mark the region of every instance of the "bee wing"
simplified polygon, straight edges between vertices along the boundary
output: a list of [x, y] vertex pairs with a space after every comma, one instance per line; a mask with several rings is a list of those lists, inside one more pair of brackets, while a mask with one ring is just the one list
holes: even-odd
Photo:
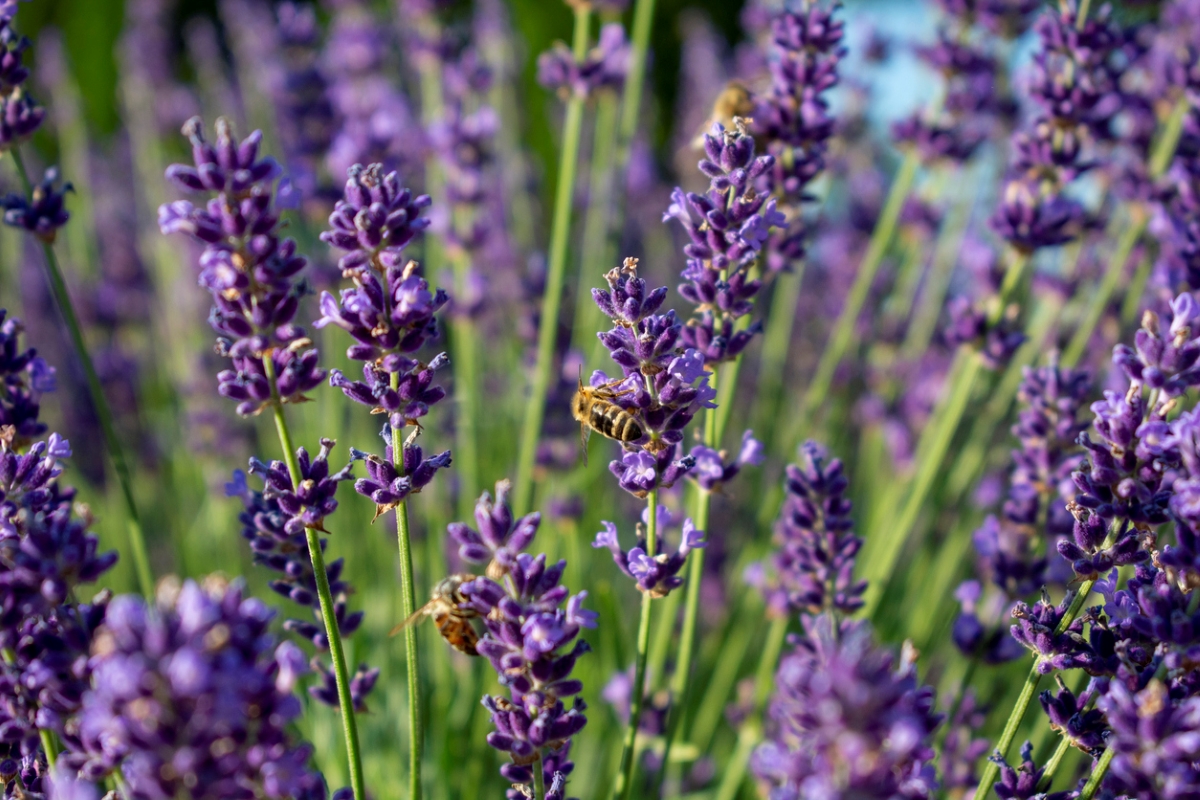
[[430, 602], [418, 609], [401, 623], [396, 626], [390, 631], [389, 636], [393, 637], [397, 635], [407, 628], [419, 621], [422, 617], [426, 616], [434, 603]]
[[583, 465], [586, 467], [588, 458], [588, 443], [591, 432], [589, 426], [585, 424], [581, 424], [581, 433], [580, 437], [581, 445], [581, 452]]

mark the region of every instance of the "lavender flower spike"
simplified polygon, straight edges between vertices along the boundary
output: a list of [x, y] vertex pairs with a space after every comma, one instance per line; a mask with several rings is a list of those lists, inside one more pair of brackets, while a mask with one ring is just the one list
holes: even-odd
[[295, 645], [286, 643], [276, 648], [267, 629], [272, 614], [262, 602], [244, 597], [240, 586], [223, 587], [210, 581], [207, 591], [189, 580], [175, 595], [161, 597], [155, 614], [140, 599], [122, 596], [109, 604], [104, 630], [94, 646], [95, 684], [85, 697], [80, 731], [89, 759], [85, 768], [92, 774], [121, 769], [133, 798], [159, 798], [185, 795], [201, 800], [256, 795], [276, 798], [324, 796], [323, 779], [307, 766], [312, 747], [295, 741], [287, 726], [302, 710], [293, 690], [304, 661]]
[[[623, 573], [635, 580], [639, 591], [644, 592], [655, 598], [662, 598], [683, 584], [683, 578], [679, 577], [691, 550], [705, 547], [704, 532], [696, 529], [690, 517], [683, 520], [678, 550], [670, 555], [666, 551], [666, 542], [663, 532], [672, 522], [672, 514], [661, 504], [658, 508], [657, 540], [653, 559], [648, 555], [646, 537], [643, 524], [637, 525], [637, 545], [628, 551], [622, 549], [619, 542], [617, 526], [609, 521], [602, 522], [604, 530], [597, 534], [592, 546], [596, 548], [606, 547], [612, 552], [614, 561]], [[648, 524], [648, 508], [643, 513], [643, 521]]]
[[[532, 796], [533, 770], [542, 770], [545, 785], [558, 788], [559, 797], [574, 765], [568, 760], [571, 740], [587, 724], [581, 681], [570, 676], [577, 659], [591, 650], [586, 642], [577, 638], [583, 629], [595, 627], [597, 615], [583, 608], [586, 591], [573, 596], [560, 582], [567, 563], [548, 564], [545, 555], [534, 556], [518, 551], [532, 544], [539, 518], [535, 513], [515, 521], [508, 504], [508, 481], [499, 482], [495, 499], [483, 494], [477, 506], [478, 534], [457, 522], [450, 530], [473, 560], [482, 561], [494, 552], [488, 576], [469, 581], [460, 588], [469, 608], [483, 617], [486, 632], [477, 644], [478, 653], [489, 660], [508, 696], [485, 695], [483, 702], [496, 729], [487, 736], [489, 745], [509, 755], [510, 760], [499, 772], [515, 785], [510, 797]], [[574, 696], [569, 708], [562, 699]]]

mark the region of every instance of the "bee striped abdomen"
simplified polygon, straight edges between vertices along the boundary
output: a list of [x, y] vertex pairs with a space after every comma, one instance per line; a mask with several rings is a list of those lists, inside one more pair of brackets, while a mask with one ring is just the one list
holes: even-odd
[[614, 403], [596, 402], [592, 404], [589, 422], [590, 427], [607, 437], [622, 442], [632, 442], [642, 438], [642, 431], [635, 417]]

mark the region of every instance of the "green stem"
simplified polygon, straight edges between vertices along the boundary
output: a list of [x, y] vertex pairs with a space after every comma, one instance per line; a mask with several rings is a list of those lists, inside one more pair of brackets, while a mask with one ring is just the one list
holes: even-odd
[[1048, 791], [1052, 784], [1056, 773], [1063, 759], [1070, 748], [1071, 742], [1070, 738], [1064, 735], [1060, 737], [1060, 740], [1053, 755], [1046, 765], [1043, 776], [1038, 785], [1039, 791]]
[[39, 734], [43, 749], [46, 755], [48, 764], [51, 770], [55, 767], [58, 754], [58, 749], [53, 732], [46, 729], [39, 729]]
[[961, 680], [950, 709], [947, 711], [942, 729], [937, 738], [936, 750], [941, 754], [946, 739], [955, 723], [956, 716], [960, 709], [980, 661], [979, 654], [975, 653], [970, 658], [967, 665], [966, 671]]
[[576, 293], [571, 347], [586, 355], [593, 353], [597, 347], [601, 347], [596, 335], [602, 316], [592, 299], [591, 290], [605, 269], [616, 265], [605, 263], [607, 233], [612, 205], [614, 182], [613, 160], [616, 141], [616, 129], [618, 110], [618, 98], [613, 92], [605, 91], [596, 99], [591, 159], [588, 181], [588, 202], [585, 218], [580, 260], [581, 268]]
[[[408, 701], [409, 768], [409, 800], [419, 800], [422, 795], [421, 769], [424, 740], [422, 724], [416, 625], [407, 625], [404, 630]], [[398, 551], [401, 577], [401, 611], [403, 619], [409, 619], [417, 607], [407, 498], [395, 508]], [[402, 470], [403, 459], [402, 430], [393, 425], [391, 429], [392, 461], [397, 470]], [[399, 373], [391, 375], [393, 389], [399, 384]]]
[[[1025, 680], [1024, 684], [994, 750], [1003, 758], [1007, 756], [1008, 751], [1037, 688], [1041, 675], [1039, 668], [1041, 661], [1040, 657], [1036, 657]], [[1060, 634], [1070, 626], [1082, 608], [1094, 584], [1092, 579], [1083, 583], [1054, 632], [1056, 636]], [[999, 773], [999, 765], [990, 759], [985, 764], [973, 800], [984, 800], [991, 791]]]
[[[366, 800], [359, 739], [341, 635], [338, 625], [318, 530], [306, 527], [306, 541], [314, 573], [322, 618], [328, 641], [338, 694], [348, 759], [350, 780], [355, 800]], [[273, 360], [269, 352], [263, 358], [264, 371], [269, 383], [273, 400], [273, 415], [288, 471], [294, 486], [300, 486], [302, 476], [291, 434], [279, 395]]]
[[[619, 182], [624, 180], [633, 142], [640, 118], [641, 100], [644, 87], [647, 56], [656, 0], [636, 0], [627, 75], [625, 79], [618, 133], [616, 159], [613, 172]], [[613, 219], [614, 225], [621, 220]], [[618, 197], [623, 196], [623, 192], [619, 192]]]
[[734, 800], [744, 779], [750, 754], [761, 738], [762, 718], [773, 682], [774, 672], [787, 634], [787, 620], [784, 616], [773, 619], [756, 673], [753, 711], [743, 723], [739, 730], [737, 747], [726, 768], [725, 774], [716, 794], [716, 800]]
[[1103, 754], [1094, 767], [1092, 772], [1079, 797], [1079, 800], [1092, 800], [1099, 788], [1101, 783], [1107, 772], [1115, 755], [1115, 750], [1110, 746]]
[[1119, 282], [1133, 249], [1147, 227], [1147, 217], [1139, 208], [1131, 207], [1133, 217], [1122, 233], [1110, 258], [1105, 272], [1099, 285], [1091, 298], [1083, 316], [1062, 357], [1062, 365], [1066, 367], [1074, 367], [1082, 356]]
[[927, 350], [936, 329], [940, 315], [971, 215], [972, 198], [960, 198], [952, 207], [944, 224], [938, 234], [928, 278], [922, 290], [918, 308], [914, 314], [901, 348], [902, 357], [909, 359], [916, 359]]
[[943, 474], [945, 457], [969, 403], [977, 380], [983, 369], [983, 362], [978, 354], [972, 352], [958, 375], [944, 406], [932, 418], [934, 429], [927, 452], [921, 460], [916, 476], [908, 491], [898, 519], [889, 523], [887, 534], [869, 537], [877, 543], [870, 557], [863, 559], [863, 578], [870, 582], [864, 598], [863, 617], [871, 618], [883, 597], [886, 584], [923, 509], [926, 500], [937, 476]]
[[[623, 742], [620, 762], [614, 788], [614, 797], [627, 800], [631, 797], [633, 779], [636, 767], [636, 739], [644, 702], [647, 657], [650, 639], [652, 598], [649, 592], [642, 592], [642, 598], [637, 643], [634, 680], [631, 692], [631, 703], [630, 716]], [[657, 511], [658, 489], [650, 491], [647, 500], [649, 512], [646, 551], [651, 560], [655, 557], [657, 545]]]
[[[567, 256], [567, 245], [570, 231], [574, 190], [585, 98], [573, 94], [567, 105], [551, 235], [548, 271], [541, 309], [536, 362], [519, 445], [517, 471], [513, 497], [513, 509], [516, 514], [526, 513], [532, 500], [534, 462], [545, 410], [546, 397], [551, 381]], [[586, 57], [590, 5], [582, 3], [576, 7], [573, 51], [577, 62]]]
[[533, 764], [534, 800], [544, 800], [545, 796], [544, 773], [543, 766], [540, 756], [539, 760]]
[[[103, 437], [120, 486], [128, 515], [129, 543], [140, 588], [143, 595], [148, 598], [153, 596], [154, 582], [134, 492], [131, 473], [113, 421], [113, 416], [99, 379], [52, 245], [44, 240], [40, 240], [45, 260], [48, 283], [84, 371], [89, 393], [99, 420]], [[15, 147], [10, 151], [27, 197], [32, 195], [33, 187], [18, 149]]]
[[[480, 405], [479, 388], [481, 373], [477, 343], [477, 327], [471, 319], [463, 317], [452, 320], [452, 340], [451, 345], [455, 386], [456, 414], [454, 464], [460, 480], [458, 503], [459, 518], [469, 519], [479, 490], [479, 458], [478, 421]], [[456, 287], [465, 284], [465, 274], [460, 281], [456, 273]], [[463, 296], [459, 287], [459, 297]]]
[[795, 324], [796, 310], [798, 304], [807, 260], [795, 267], [793, 272], [783, 273], [776, 279], [763, 340], [755, 396], [755, 409], [751, 416], [756, 428], [767, 442], [777, 426], [777, 411], [782, 397], [789, 351]]
[[844, 306], [822, 355], [803, 402], [799, 418], [802, 425], [811, 426], [812, 416], [824, 403], [830, 389], [834, 375], [853, 339], [854, 329], [884, 256], [893, 239], [899, 216], [913, 183], [920, 161], [914, 149], [906, 154], [893, 182]]

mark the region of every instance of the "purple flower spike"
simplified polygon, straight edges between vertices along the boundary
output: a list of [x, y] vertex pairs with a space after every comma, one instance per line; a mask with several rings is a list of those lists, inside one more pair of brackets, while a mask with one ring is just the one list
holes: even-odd
[[656, 555], [652, 558], [648, 555], [645, 529], [641, 523], [637, 527], [637, 544], [627, 552], [620, 547], [617, 526], [610, 522], [601, 522], [605, 529], [597, 534], [592, 546], [596, 548], [606, 547], [611, 551], [615, 562], [622, 572], [635, 580], [638, 589], [656, 598], [664, 597], [683, 584], [683, 579], [678, 576], [686, 562], [687, 556], [693, 549], [705, 547], [704, 532], [695, 528], [690, 518], [683, 519], [678, 552], [667, 554], [664, 530], [672, 524], [672, 517], [665, 507], [659, 505], [656, 545]]
[[1038, 785], [1044, 773], [1044, 768], [1039, 768], [1033, 760], [1033, 748], [1031, 743], [1027, 741], [1022, 746], [1020, 751], [1022, 763], [1014, 769], [996, 755], [992, 757], [1001, 765], [999, 782], [994, 785], [995, 793], [1003, 800], [1072, 800], [1077, 794], [1068, 791], [1051, 793], [1039, 792]]
[[29, 40], [16, 32], [12, 25], [16, 10], [16, 2], [6, 2], [0, 9], [0, 85], [0, 152], [6, 151], [28, 139], [40, 127], [46, 112], [29, 94], [25, 85], [30, 73], [23, 61], [23, 55], [30, 45]]
[[[809, 440], [801, 446], [799, 463], [787, 467], [785, 482], [786, 499], [776, 529], [775, 539], [780, 548], [772, 558], [773, 580], [761, 579], [761, 586], [772, 614], [781, 615], [798, 612], [819, 613], [824, 610], [834, 609], [849, 614], [861, 607], [866, 583], [854, 580], [853, 573], [856, 556], [863, 542], [852, 531], [851, 502], [844, 496], [849, 484], [840, 459], [832, 459], [821, 445]], [[752, 575], [761, 576], [765, 573], [760, 568]]]
[[487, 565], [487, 576], [497, 581], [511, 571], [518, 553], [528, 547], [535, 536], [541, 521], [540, 513], [534, 512], [514, 521], [508, 502], [511, 484], [508, 480], [497, 482], [495, 500], [487, 492], [480, 496], [475, 513], [478, 532], [462, 523], [452, 523], [447, 529], [449, 534], [459, 545], [459, 555], [467, 562]]
[[[487, 576], [468, 581], [460, 587], [466, 606], [481, 616], [486, 631], [477, 644], [477, 653], [488, 659], [510, 696], [487, 695], [482, 699], [495, 727], [486, 740], [492, 747], [509, 755], [511, 761], [500, 768], [501, 774], [512, 783], [517, 797], [522, 786], [532, 792], [533, 769], [542, 768], [547, 785], [557, 785], [560, 797], [573, 766], [569, 759], [570, 739], [586, 725], [586, 705], [579, 695], [583, 689], [582, 681], [571, 676], [576, 660], [591, 649], [579, 636], [583, 629], [595, 627], [597, 615], [583, 608], [585, 591], [573, 596], [560, 582], [567, 563], [548, 564], [545, 554], [535, 557], [520, 551], [532, 544], [541, 517], [536, 513], [514, 520], [508, 501], [508, 481], [500, 481], [494, 499], [485, 493], [476, 505], [477, 532], [458, 522], [448, 528], [466, 560], [478, 563], [491, 559]], [[574, 696], [569, 708], [562, 700]]]
[[751, 756], [750, 769], [757, 778], [771, 788], [772, 797], [880, 797], [917, 799], [931, 797], [936, 786], [931, 740], [941, 718], [934, 712], [933, 689], [919, 686], [912, 663], [895, 664], [892, 654], [875, 646], [869, 625], [836, 622], [831, 614], [823, 614], [807, 623], [807, 637], [796, 639], [794, 648], [780, 661], [769, 711], [772, 733]]
[[12, 428], [11, 444], [13, 449], [24, 449], [33, 439], [47, 432], [47, 426], [39, 421], [41, 395], [55, 390], [55, 370], [39, 357], [33, 348], [22, 349], [19, 340], [25, 328], [19, 319], [7, 317], [7, 311], [0, 309], [0, 379], [3, 383], [3, 390], [0, 394], [0, 428]]
[[[216, 351], [232, 363], [218, 375], [219, 393], [236, 402], [239, 415], [254, 415], [275, 402], [299, 402], [324, 381], [326, 372], [318, 367], [318, 353], [302, 329], [293, 322], [306, 286], [296, 278], [306, 265], [293, 240], [279, 238], [281, 223], [274, 185], [280, 171], [274, 161], [257, 155], [261, 136], [257, 132], [239, 143], [228, 120], [218, 119], [216, 143], [206, 142], [200, 118], [192, 118], [184, 127], [184, 134], [192, 141], [194, 165], [174, 165], [167, 170], [168, 180], [186, 191], [214, 195], [202, 209], [185, 200], [163, 205], [159, 210], [159, 225], [164, 234], [183, 233], [201, 244], [199, 284], [211, 293], [214, 304], [208, 322], [218, 335]], [[267, 358], [276, 381], [273, 394], [268, 373]]]
[[325, 532], [322, 521], [338, 507], [334, 497], [338, 482], [351, 480], [352, 463], [330, 475], [327, 458], [337, 442], [322, 438], [320, 451], [315, 459], [310, 459], [308, 452], [302, 447], [296, 452], [301, 476], [298, 487], [294, 484], [285, 463], [273, 460], [269, 465], [255, 458], [250, 459], [249, 471], [264, 479], [264, 498], [277, 501], [281, 510], [290, 517], [283, 528], [290, 534], [298, 534], [308, 527]]
[[1200, 698], [1194, 695], [1183, 700], [1172, 700], [1165, 684], [1156, 679], [1136, 693], [1117, 680], [1111, 684], [1106, 695], [1098, 701], [1098, 708], [1105, 713], [1113, 731], [1111, 746], [1116, 753], [1110, 769], [1110, 782], [1114, 790], [1138, 799], [1159, 798], [1163, 800], [1180, 800], [1200, 793], [1200, 775], [1194, 765], [1200, 758]]
[[350, 168], [342, 199], [338, 201], [329, 219], [331, 230], [322, 233], [320, 238], [335, 247], [349, 252], [338, 261], [344, 275], [354, 276], [368, 268], [381, 272], [404, 265], [403, 249], [429, 225], [429, 220], [422, 215], [432, 202], [427, 195], [414, 196], [409, 189], [400, 187], [397, 173], [393, 171], [383, 175], [382, 164], [356, 165]]
[[63, 184], [59, 188], [60, 176], [57, 168], [46, 169], [42, 182], [34, 187], [29, 198], [22, 195], [9, 195], [0, 202], [4, 208], [4, 223], [10, 226], [27, 230], [47, 244], [54, 244], [58, 229], [66, 224], [70, 216], [65, 207], [66, 193], [75, 191], [70, 183]]
[[609, 23], [602, 26], [597, 44], [580, 62], [576, 60], [570, 48], [561, 41], [538, 57], [538, 82], [544, 87], [557, 93], [565, 99], [573, 95], [585, 98], [603, 89], [618, 89], [623, 85], [628, 67], [629, 45], [622, 25], [618, 23]]
[[736, 477], [745, 465], [760, 466], [765, 459], [765, 451], [762, 443], [753, 438], [751, 430], [743, 433], [742, 446], [736, 459], [727, 461], [727, 454], [723, 451], [719, 452], [701, 445], [693, 448], [690, 455], [696, 462], [689, 475], [703, 489], [709, 492], [720, 491], [721, 487]]
[[240, 586], [211, 586], [207, 591], [189, 580], [173, 597], [164, 597], [153, 614], [138, 597], [119, 597], [108, 606], [104, 629], [93, 647], [94, 685], [84, 698], [79, 734], [88, 757], [82, 774], [101, 776], [120, 768], [132, 796], [141, 798], [186, 796], [214, 799], [253, 795], [268, 797], [309, 797], [324, 791], [323, 779], [307, 766], [312, 747], [294, 740], [289, 724], [302, 710], [289, 685], [276, 679], [289, 660], [282, 664], [269, 631], [270, 611], [262, 602], [244, 597]]

